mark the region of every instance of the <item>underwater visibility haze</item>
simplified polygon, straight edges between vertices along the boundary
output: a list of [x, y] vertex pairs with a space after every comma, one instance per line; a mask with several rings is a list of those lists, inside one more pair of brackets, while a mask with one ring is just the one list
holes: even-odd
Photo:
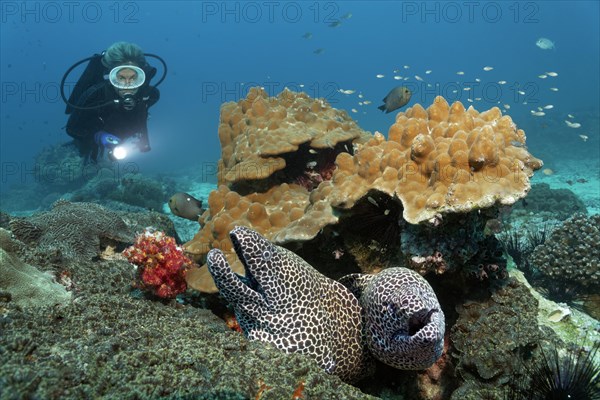
[[241, 399], [600, 399], [600, 7], [597, 1], [141, 1], [107, 2], [1, 1], [0, 6], [0, 399], [158, 398]]

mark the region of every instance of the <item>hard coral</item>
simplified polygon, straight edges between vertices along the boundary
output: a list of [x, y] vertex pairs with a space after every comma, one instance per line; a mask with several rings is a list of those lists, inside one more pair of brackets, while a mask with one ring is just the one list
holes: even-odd
[[503, 116], [497, 107], [481, 113], [470, 107], [467, 111], [459, 101], [451, 106], [439, 95], [427, 110], [418, 104], [397, 115], [395, 124], [390, 128], [387, 141], [381, 134], [377, 134], [359, 149], [354, 156], [342, 153], [336, 159], [337, 168], [330, 181], [325, 182], [316, 190], [327, 192], [326, 197], [334, 208], [349, 209], [370, 190], [375, 189], [399, 198], [404, 208], [403, 218], [413, 224], [437, 218], [446, 213], [461, 212], [490, 207], [495, 204], [511, 204], [526, 195], [530, 188], [529, 177], [544, 164], [524, 149], [525, 137], [524, 131], [517, 129], [510, 116]]
[[572, 191], [568, 189], [553, 189], [546, 183], [538, 183], [532, 185], [531, 190], [525, 199], [518, 202], [514, 205], [510, 217], [522, 215], [547, 213], [554, 219], [565, 220], [576, 213], [582, 213], [587, 214], [587, 208], [581, 199]]
[[[290, 184], [280, 184], [263, 193], [253, 193], [243, 196], [223, 185], [216, 190], [210, 193], [208, 200], [208, 212], [200, 218], [202, 228], [191, 241], [184, 245], [185, 251], [197, 260], [203, 260], [211, 248], [217, 248], [223, 251], [235, 272], [243, 273], [243, 268], [233, 251], [229, 233], [236, 225], [243, 225], [253, 229], [270, 239], [291, 223], [304, 215], [304, 210], [308, 203], [309, 194], [306, 189], [298, 185]], [[191, 287], [204, 292], [216, 292], [216, 287], [204, 268], [202, 273], [193, 268], [187, 278]], [[314, 237], [326, 222], [332, 223], [336, 221], [332, 217], [327, 215], [329, 219], [325, 221], [317, 219], [303, 226], [305, 234]]]
[[594, 294], [600, 292], [600, 214], [588, 217], [582, 214], [576, 214], [554, 230], [545, 243], [537, 247], [533, 253], [532, 262], [535, 268], [544, 276], [542, 285], [548, 287], [560, 287], [581, 294]]
[[185, 278], [186, 271], [194, 264], [189, 258], [184, 255], [182, 249], [176, 245], [175, 239], [165, 235], [164, 232], [148, 230], [138, 236], [133, 246], [125, 249], [123, 253], [130, 263], [136, 265], [140, 287], [161, 298], [173, 298], [187, 290]]
[[[388, 141], [378, 133], [368, 139], [345, 114], [331, 108], [324, 101], [311, 99], [305, 94], [285, 91], [277, 97], [268, 98], [263, 90], [252, 89], [246, 99], [222, 106], [219, 133], [222, 145], [219, 181], [222, 185], [209, 196], [209, 209], [201, 218], [202, 230], [184, 247], [196, 260], [204, 262], [210, 248], [220, 248], [236, 272], [243, 271], [232, 252], [228, 232], [237, 224], [254, 229], [276, 244], [306, 243], [318, 236], [328, 224], [335, 235], [346, 238], [348, 231], [354, 229], [355, 236], [368, 234], [385, 247], [396, 247], [401, 230], [404, 237], [407, 224], [415, 227], [412, 235], [421, 228], [415, 225], [426, 220], [434, 227], [447, 227], [462, 216], [503, 204], [512, 204], [529, 192], [529, 176], [543, 164], [525, 150], [525, 133], [496, 108], [480, 113], [457, 102], [450, 106], [441, 96], [426, 110], [418, 105], [397, 116], [396, 123], [390, 128]], [[461, 240], [451, 240], [432, 246], [429, 237], [439, 237], [440, 230], [420, 234], [422, 248], [402, 250], [404, 258], [429, 257], [441, 251], [445, 265], [435, 263], [437, 271], [469, 262], [476, 269], [472, 259], [484, 252], [491, 254], [478, 272], [478, 280], [497, 275], [494, 270], [505, 271], [495, 258], [496, 243], [470, 244], [472, 236], [464, 234], [485, 221], [477, 214], [469, 226], [463, 226]], [[201, 291], [217, 291], [204, 266], [203, 272], [191, 271], [187, 283]], [[369, 218], [368, 227], [360, 220]], [[469, 244], [466, 250], [458, 242]]]
[[[312, 172], [327, 168], [327, 159], [331, 159], [331, 150], [335, 150], [334, 158], [339, 152], [352, 150], [352, 141], [365, 141], [369, 135], [352, 120], [345, 111], [334, 109], [324, 99], [312, 99], [305, 93], [297, 93], [286, 89], [276, 97], [270, 97], [262, 88], [252, 88], [245, 99], [224, 104], [221, 108], [219, 134], [222, 150], [222, 157], [219, 163], [219, 184], [245, 183], [268, 178], [272, 181], [293, 183], [298, 178], [303, 179], [305, 172]], [[278, 176], [271, 177], [279, 171]]]
[[62, 256], [68, 259], [80, 259], [89, 260], [98, 256], [103, 249], [101, 245], [107, 242], [122, 244], [133, 242], [133, 237], [129, 228], [120, 216], [115, 212], [97, 204], [89, 203], [74, 203], [64, 200], [59, 200], [53, 204], [51, 211], [36, 214], [27, 218], [15, 218], [10, 220], [10, 227], [14, 235], [23, 242], [37, 245], [40, 250], [49, 252], [58, 250]]
[[493, 385], [502, 382], [520, 370], [521, 365], [515, 357], [515, 353], [521, 348], [526, 348], [531, 346], [539, 340], [541, 333], [537, 325], [538, 302], [525, 286], [512, 279], [505, 287], [495, 291], [487, 301], [481, 302], [466, 302], [457, 308], [459, 317], [456, 323], [452, 328], [450, 337], [455, 349], [454, 356], [457, 360], [457, 371], [460, 376], [467, 381], [483, 381]]

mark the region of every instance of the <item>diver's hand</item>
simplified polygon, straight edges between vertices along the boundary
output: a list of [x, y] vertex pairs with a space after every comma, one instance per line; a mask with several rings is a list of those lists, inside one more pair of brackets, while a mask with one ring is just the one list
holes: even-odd
[[121, 139], [114, 135], [108, 132], [104, 131], [97, 131], [94, 136], [94, 140], [97, 145], [107, 148], [113, 148], [118, 145], [121, 141]]

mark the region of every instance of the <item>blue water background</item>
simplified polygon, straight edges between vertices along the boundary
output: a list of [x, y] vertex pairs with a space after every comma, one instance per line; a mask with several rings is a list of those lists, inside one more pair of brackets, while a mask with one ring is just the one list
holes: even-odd
[[[64, 105], [57, 92], [64, 71], [75, 62], [107, 48], [113, 42], [122, 40], [137, 43], [147, 52], [161, 55], [169, 65], [168, 77], [160, 87], [161, 99], [151, 110], [149, 125], [152, 152], [131, 158], [143, 172], [183, 173], [213, 165], [220, 157], [218, 130], [220, 104], [244, 97], [252, 83], [264, 86], [270, 95], [276, 95], [286, 86], [316, 97], [325, 97], [334, 107], [346, 110], [365, 130], [387, 132], [397, 113], [383, 114], [376, 108], [391, 87], [407, 83], [415, 92], [409, 106], [419, 103], [428, 106], [437, 93], [482, 110], [508, 103], [512, 108], [505, 110], [527, 134], [529, 151], [539, 157], [600, 158], [598, 118], [600, 85], [599, 3], [595, 1], [497, 2], [409, 2], [342, 1], [334, 2], [75, 2], [71, 14], [64, 2], [2, 2], [0, 46], [1, 99], [0, 146], [3, 192], [13, 183], [31, 183], [35, 155], [45, 146], [66, 142]], [[552, 39], [557, 48], [543, 51], [534, 44], [541, 37]], [[533, 117], [530, 111], [549, 104], [555, 106], [542, 117]], [[563, 123], [571, 113], [583, 127], [574, 130]], [[82, 69], [78, 69], [67, 81], [73, 85]], [[560, 75], [541, 79], [537, 76], [552, 71]], [[338, 89], [357, 90], [353, 95], [343, 95]], [[405, 81], [393, 80], [394, 74], [410, 78]], [[362, 100], [371, 100], [371, 105], [357, 105]], [[312, 33], [312, 39], [301, 38], [307, 31]], [[470, 92], [461, 90], [465, 86], [474, 86]], [[325, 49], [321, 55], [313, 53], [318, 48]], [[495, 69], [485, 72], [483, 66], [491, 66]], [[424, 83], [415, 79], [415, 74], [425, 79]], [[578, 135], [588, 135], [586, 143]], [[479, 96], [483, 100], [467, 102]], [[524, 97], [516, 90], [527, 91]], [[340, 18], [350, 12], [351, 18]], [[475, 78], [482, 82], [475, 87]]]

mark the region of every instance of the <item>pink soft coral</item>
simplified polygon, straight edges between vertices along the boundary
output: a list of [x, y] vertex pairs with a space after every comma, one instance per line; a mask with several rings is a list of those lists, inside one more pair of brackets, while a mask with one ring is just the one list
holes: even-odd
[[131, 264], [137, 265], [138, 281], [137, 286], [152, 293], [160, 298], [173, 298], [186, 291], [187, 287], [185, 276], [187, 270], [195, 263], [185, 256], [181, 248], [177, 246], [174, 238], [168, 236], [162, 232], [148, 229], [143, 233], [138, 235], [134, 244], [122, 252]]

